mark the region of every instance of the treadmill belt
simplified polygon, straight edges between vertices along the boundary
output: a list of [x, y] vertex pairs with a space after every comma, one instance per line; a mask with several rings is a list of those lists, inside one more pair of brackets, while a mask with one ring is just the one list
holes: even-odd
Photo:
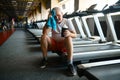
[[74, 53], [81, 52], [87, 52], [94, 51], [107, 50], [116, 49], [120, 49], [120, 46], [112, 45], [108, 44], [110, 45], [100, 45], [86, 46], [78, 47], [74, 48]]
[[[111, 65], [108, 65], [96, 67], [89, 68], [87, 69], [85, 74], [88, 75], [85, 77], [92, 78], [89, 80], [120, 80], [120, 64], [115, 64]], [[91, 74], [93, 77], [90, 77]]]

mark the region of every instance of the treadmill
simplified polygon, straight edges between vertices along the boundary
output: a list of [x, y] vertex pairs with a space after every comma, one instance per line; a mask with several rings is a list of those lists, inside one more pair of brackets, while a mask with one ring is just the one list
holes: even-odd
[[[116, 41], [118, 41], [117, 38], [115, 31], [114, 26], [112, 22], [112, 20], [110, 14], [111, 16], [111, 12], [112, 14], [120, 11], [120, 8], [117, 8], [113, 10], [112, 9], [112, 13], [111, 11], [111, 9], [108, 9], [101, 12], [103, 12], [106, 19], [107, 24], [108, 22], [108, 27], [109, 27], [111, 31], [111, 35], [113, 36], [114, 41], [112, 42], [104, 43], [100, 44], [96, 44], [92, 45], [93, 44], [89, 45], [84, 45], [77, 47], [74, 48], [73, 56], [73, 60], [76, 61], [81, 61], [81, 63], [84, 63], [89, 62], [96, 59], [100, 59], [113, 58], [120, 58], [120, 44]], [[94, 15], [100, 12], [96, 12], [95, 10]]]
[[[88, 32], [90, 36], [86, 36], [84, 32], [82, 27], [82, 23], [80, 22], [79, 17], [81, 17], [86, 15], [88, 14], [84, 13], [80, 12], [81, 13], [76, 13], [76, 15], [73, 16], [73, 19], [70, 20], [71, 25], [73, 25], [74, 22], [74, 26], [77, 26], [73, 28], [77, 28], [75, 29], [77, 33], [78, 32], [79, 35], [80, 33], [79, 37], [73, 39], [73, 43], [75, 46], [74, 47], [78, 45], [89, 44], [95, 44], [100, 42], [100, 37], [95, 37], [91, 36], [89, 29], [87, 29], [87, 34]], [[83, 14], [84, 14], [84, 15], [83, 16]], [[86, 24], [87, 26], [87, 23]], [[74, 14], [75, 14], [75, 13], [74, 13]]]
[[[73, 20], [72, 20], [75, 25], [73, 26], [77, 26], [77, 30], [80, 32], [81, 36], [80, 42], [81, 40], [85, 40], [81, 42], [88, 44], [86, 43], [88, 42], [92, 44], [99, 43], [105, 43], [106, 41], [106, 39], [103, 33], [99, 20], [95, 12], [95, 15], [93, 11], [92, 12], [92, 13], [88, 10], [93, 10], [95, 8], [96, 4], [95, 4], [91, 6], [90, 7], [87, 11], [79, 12], [81, 11], [73, 13], [73, 18], [74, 16]], [[88, 19], [86, 18], [93, 18], [96, 26], [97, 28], [97, 32], [98, 30], [99, 37], [97, 36], [92, 36], [91, 34], [86, 20]], [[84, 31], [83, 30], [83, 26], [85, 30], [87, 35], [86, 36]], [[81, 43], [76, 43], [79, 44]]]
[[119, 80], [120, 78], [120, 59], [114, 59], [116, 60], [111, 60], [105, 61], [95, 62], [91, 63], [81, 64], [77, 66], [77, 72], [79, 76], [80, 77], [84, 76], [90, 80]]
[[[39, 43], [39, 38], [41, 37], [42, 33], [42, 28], [45, 24], [46, 23], [45, 20], [41, 20], [43, 21], [36, 22], [36, 23], [38, 27], [38, 29], [30, 29], [32, 28], [26, 30], [34, 36], [32, 37], [36, 37], [34, 38], [38, 40]], [[50, 34], [49, 33], [49, 35], [50, 35]]]
[[[98, 62], [88, 63], [81, 64], [77, 66], [77, 70], [79, 77], [85, 76], [86, 77], [90, 80], [119, 80], [120, 78], [120, 56], [119, 59], [115, 59], [111, 60]], [[117, 43], [117, 39], [116, 35], [114, 31], [115, 31], [114, 29], [114, 25], [113, 25], [111, 16], [116, 15], [120, 15], [120, 4], [119, 5], [115, 6], [117, 5], [110, 6], [110, 8], [102, 12], [105, 14], [105, 15], [107, 23], [111, 23], [109, 24], [107, 24], [113, 28], [110, 28], [111, 32], [114, 32], [114, 34], [112, 34], [113, 39], [114, 37], [114, 42]], [[118, 2], [120, 3], [120, 1]], [[119, 47], [119, 44], [118, 45]]]

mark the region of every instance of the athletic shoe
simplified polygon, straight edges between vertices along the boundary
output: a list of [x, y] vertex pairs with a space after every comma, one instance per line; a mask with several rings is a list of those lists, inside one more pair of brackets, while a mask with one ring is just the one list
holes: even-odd
[[46, 68], [47, 62], [48, 61], [43, 59], [41, 63], [40, 69], [41, 68]]
[[75, 68], [73, 64], [69, 64], [68, 67], [69, 74], [67, 75], [74, 76], [77, 74], [77, 73]]

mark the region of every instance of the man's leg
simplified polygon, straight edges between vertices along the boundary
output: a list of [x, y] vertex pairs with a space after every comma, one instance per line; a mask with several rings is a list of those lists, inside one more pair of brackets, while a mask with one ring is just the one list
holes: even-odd
[[46, 35], [42, 35], [41, 40], [41, 48], [43, 56], [43, 58], [41, 68], [45, 68], [47, 63], [47, 54], [48, 48], [51, 44], [51, 40], [50, 37], [49, 37]]
[[71, 74], [69, 75], [73, 75], [71, 76], [76, 75], [76, 71], [73, 64], [73, 47], [72, 38], [70, 37], [66, 37], [65, 40], [66, 47], [68, 56], [67, 55], [68, 63], [68, 70], [69, 70]]
[[65, 48], [66, 46], [68, 56], [67, 57], [68, 61], [69, 61], [71, 62], [68, 62], [72, 64], [73, 60], [73, 47], [72, 38], [70, 37], [66, 37], [65, 40]]

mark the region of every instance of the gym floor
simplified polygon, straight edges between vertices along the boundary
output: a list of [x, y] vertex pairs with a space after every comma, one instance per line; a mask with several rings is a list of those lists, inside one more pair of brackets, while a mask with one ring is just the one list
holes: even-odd
[[84, 77], [81, 77], [81, 78], [77, 75], [72, 77], [68, 76], [67, 75], [66, 67], [61, 61], [59, 56], [53, 53], [49, 52], [48, 51], [49, 58], [48, 67], [44, 69], [40, 69], [40, 62], [42, 58], [42, 54], [40, 48], [40, 44], [34, 38], [31, 34], [26, 31], [22, 29], [16, 29], [14, 33], [0, 46], [0, 80], [88, 80]]

